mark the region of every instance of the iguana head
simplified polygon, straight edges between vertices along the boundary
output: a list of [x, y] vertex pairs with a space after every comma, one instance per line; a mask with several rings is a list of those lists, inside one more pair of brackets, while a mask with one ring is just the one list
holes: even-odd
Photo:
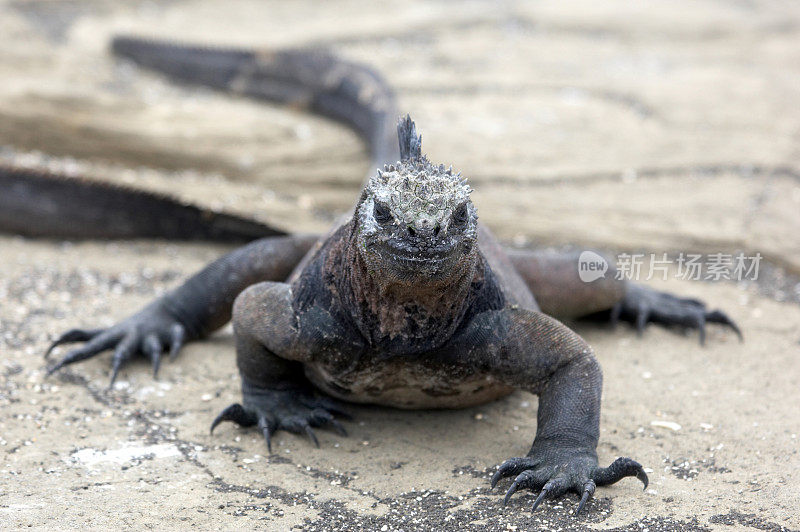
[[401, 160], [395, 164], [387, 164], [370, 179], [363, 193], [356, 211], [357, 242], [360, 252], [368, 267], [400, 281], [417, 282], [423, 278], [432, 279], [445, 278], [473, 262], [476, 256], [477, 224], [476, 210], [470, 199], [471, 190], [462, 176], [449, 168], [432, 164], [421, 152], [421, 136], [417, 135], [414, 122], [407, 115], [398, 125]]

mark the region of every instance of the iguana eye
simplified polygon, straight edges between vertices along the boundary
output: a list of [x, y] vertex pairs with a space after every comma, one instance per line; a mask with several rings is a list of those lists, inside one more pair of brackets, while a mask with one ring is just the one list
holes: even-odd
[[464, 225], [468, 220], [468, 210], [467, 205], [468, 204], [464, 203], [457, 208], [453, 214], [453, 222], [457, 225]]
[[380, 224], [383, 225], [387, 224], [393, 220], [393, 217], [388, 206], [386, 204], [376, 201], [375, 200], [374, 207], [374, 211], [373, 215], [375, 220]]

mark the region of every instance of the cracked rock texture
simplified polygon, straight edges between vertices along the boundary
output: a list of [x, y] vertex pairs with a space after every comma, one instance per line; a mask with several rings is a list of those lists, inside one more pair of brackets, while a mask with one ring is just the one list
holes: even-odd
[[481, 220], [510, 242], [528, 246], [569, 244], [630, 252], [761, 253], [765, 261], [761, 283], [659, 281], [659, 288], [702, 298], [738, 320], [747, 341], [712, 327], [704, 349], [695, 337], [651, 327], [640, 340], [628, 329], [580, 323], [574, 326], [593, 346], [604, 368], [605, 384], [599, 455], [603, 463], [628, 454], [650, 469], [651, 486], [644, 494], [633, 480], [598, 490], [583, 519], [572, 518], [576, 497], [550, 502], [532, 516], [530, 492], [514, 497], [506, 509], [487, 483], [497, 463], [526, 452], [535, 429], [536, 398], [523, 393], [472, 410], [408, 412], [354, 405], [349, 439], [320, 431], [320, 451], [301, 438], [279, 432], [272, 457], [258, 434], [227, 425], [208, 436], [212, 416], [239, 396], [230, 329], [189, 348], [154, 381], [144, 360], [125, 369], [115, 390], [107, 391], [108, 355], [44, 379], [41, 355], [51, 337], [71, 326], [111, 325], [227, 249], [160, 242], [59, 242], [0, 236], [0, 528], [251, 528], [328, 530], [721, 529], [798, 530], [800, 447], [800, 307], [796, 281], [800, 266], [800, 10], [793, 1], [533, 2], [409, 2], [387, 7], [368, 2], [24, 0], [0, 2], [0, 160], [52, 168], [174, 193], [187, 200], [240, 212], [295, 230], [319, 231], [354, 201], [367, 164], [364, 148], [352, 133], [321, 118], [206, 91], [177, 87], [108, 56], [107, 42], [117, 32], [253, 47], [324, 46], [380, 69], [397, 90], [402, 110], [414, 114], [432, 161], [452, 164], [471, 180]]

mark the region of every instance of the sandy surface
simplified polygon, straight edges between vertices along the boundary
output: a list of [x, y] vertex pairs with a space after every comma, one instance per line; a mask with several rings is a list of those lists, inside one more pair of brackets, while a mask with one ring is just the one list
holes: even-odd
[[653, 327], [639, 340], [626, 326], [612, 332], [602, 325], [575, 324], [594, 347], [606, 374], [599, 457], [604, 464], [621, 455], [633, 456], [653, 472], [646, 492], [632, 479], [598, 491], [584, 518], [571, 518], [577, 500], [570, 496], [531, 514], [532, 493], [518, 495], [505, 509], [487, 482], [496, 464], [526, 452], [535, 429], [536, 398], [525, 393], [469, 410], [409, 412], [354, 406], [349, 439], [321, 431], [321, 451], [301, 438], [280, 432], [272, 457], [257, 434], [225, 425], [210, 437], [207, 428], [217, 411], [239, 398], [230, 330], [189, 348], [154, 381], [144, 361], [127, 367], [114, 391], [106, 392], [108, 355], [44, 380], [41, 355], [50, 338], [74, 325], [111, 325], [226, 250], [220, 247], [152, 242], [68, 243], [0, 238], [0, 528], [162, 528], [449, 529], [799, 529], [800, 309], [793, 275], [800, 274], [800, 10], [795, 2], [727, 1], [502, 3], [408, 2], [389, 8], [368, 2], [162, 1], [61, 0], [0, 2], [0, 159], [129, 182], [302, 230], [321, 230], [353, 201], [366, 166], [365, 151], [355, 135], [332, 123], [300, 113], [174, 85], [109, 58], [105, 47], [111, 34], [123, 32], [262, 47], [320, 45], [382, 69], [420, 125], [431, 159], [454, 164], [471, 179], [482, 221], [516, 245], [573, 245], [649, 253], [684, 251], [762, 254], [770, 266], [768, 284], [667, 282], [659, 287], [703, 299], [729, 312], [745, 331], [745, 342], [712, 327], [705, 349], [692, 337]]

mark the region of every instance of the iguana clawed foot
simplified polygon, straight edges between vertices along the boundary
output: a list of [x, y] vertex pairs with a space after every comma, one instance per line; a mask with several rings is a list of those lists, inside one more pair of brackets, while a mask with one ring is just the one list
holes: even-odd
[[163, 352], [168, 348], [172, 359], [179, 352], [188, 337], [186, 327], [171, 315], [168, 311], [156, 304], [147, 307], [125, 320], [107, 329], [73, 329], [66, 332], [53, 342], [44, 355], [47, 359], [55, 347], [64, 344], [78, 342], [85, 342], [82, 346], [72, 349], [54, 365], [48, 369], [48, 375], [68, 365], [91, 358], [108, 349], [115, 349], [112, 361], [112, 371], [109, 387], [113, 386], [120, 370], [133, 356], [140, 353], [147, 356], [152, 364], [154, 376], [157, 376]]
[[233, 404], [224, 409], [213, 421], [210, 429], [212, 433], [216, 426], [225, 421], [231, 421], [243, 427], [257, 426], [264, 436], [270, 453], [272, 452], [271, 443], [272, 435], [279, 430], [284, 430], [298, 434], [305, 434], [319, 448], [319, 442], [312, 427], [330, 427], [342, 436], [347, 436], [346, 430], [334, 416], [350, 419], [350, 415], [339, 406], [335, 401], [296, 389], [272, 390], [250, 386], [243, 384], [244, 405]]
[[624, 298], [612, 308], [610, 317], [612, 324], [616, 324], [621, 318], [635, 324], [638, 334], [642, 334], [648, 322], [679, 326], [689, 329], [697, 329], [699, 333], [701, 346], [705, 344], [705, 328], [707, 323], [716, 323], [731, 328], [737, 335], [741, 342], [743, 338], [740, 330], [733, 320], [720, 310], [709, 311], [701, 300], [689, 298], [681, 298], [643, 286], [633, 284], [629, 284]]
[[648, 478], [641, 465], [630, 458], [619, 458], [607, 468], [597, 467], [597, 460], [594, 454], [581, 450], [561, 450], [537, 453], [547, 458], [532, 456], [511, 458], [499, 466], [490, 483], [493, 489], [500, 479], [516, 475], [504, 498], [505, 505], [512, 495], [520, 489], [541, 490], [532, 507], [534, 512], [545, 498], [556, 498], [568, 492], [575, 492], [581, 496], [575, 515], [579, 515], [585, 504], [594, 494], [596, 486], [600, 486], [612, 484], [627, 476], [635, 476], [642, 481], [646, 490], [648, 483]]

